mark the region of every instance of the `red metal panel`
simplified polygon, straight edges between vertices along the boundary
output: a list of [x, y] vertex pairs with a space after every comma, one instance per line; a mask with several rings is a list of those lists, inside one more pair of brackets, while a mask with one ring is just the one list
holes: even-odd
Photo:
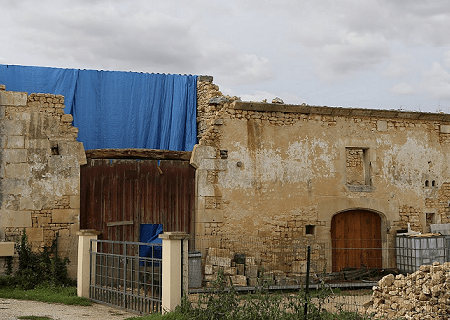
[[133, 241], [139, 241], [139, 226], [143, 223], [162, 223], [165, 231], [183, 231], [194, 235], [194, 191], [195, 169], [190, 166], [188, 161], [174, 160], [121, 160], [89, 159], [87, 164], [81, 168], [81, 201], [80, 224], [82, 229], [95, 229], [101, 232], [101, 238], [106, 240]]

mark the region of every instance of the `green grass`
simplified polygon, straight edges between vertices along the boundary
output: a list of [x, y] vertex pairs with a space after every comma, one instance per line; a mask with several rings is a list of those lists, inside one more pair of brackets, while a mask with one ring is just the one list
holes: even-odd
[[0, 287], [0, 298], [11, 299], [27, 300], [31, 300], [52, 303], [60, 303], [68, 305], [75, 305], [88, 306], [93, 305], [91, 301], [85, 298], [79, 297], [77, 295], [77, 289], [74, 287], [38, 287], [34, 289], [29, 290], [25, 290], [17, 288], [5, 287]]
[[125, 319], [126, 320], [188, 320], [189, 318], [178, 312], [171, 312], [163, 315], [158, 313], [156, 314], [152, 314], [145, 316], [137, 317], [133, 317]]

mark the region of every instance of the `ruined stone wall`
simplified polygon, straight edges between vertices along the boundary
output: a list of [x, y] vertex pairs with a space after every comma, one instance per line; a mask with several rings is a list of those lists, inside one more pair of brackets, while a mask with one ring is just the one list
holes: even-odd
[[199, 139], [205, 135], [206, 131], [211, 130], [212, 126], [211, 126], [216, 118], [217, 114], [221, 111], [224, 106], [229, 104], [234, 101], [239, 100], [239, 98], [237, 97], [224, 96], [220, 91], [218, 86], [213, 83], [213, 77], [209, 76], [199, 76], [197, 83], [197, 126]]
[[[449, 153], [450, 116], [442, 114], [428, 114], [372, 110], [318, 107], [304, 105], [296, 106], [222, 100], [221, 106], [208, 113], [207, 130], [202, 130], [199, 144], [194, 150], [192, 163], [197, 169], [197, 202], [196, 233], [203, 235], [235, 235], [262, 236], [274, 240], [280, 237], [291, 241], [302, 237], [323, 240], [330, 240], [331, 219], [336, 213], [354, 209], [368, 210], [378, 213], [382, 219], [383, 250], [393, 246], [396, 231], [410, 226], [415, 231], [428, 232], [430, 223], [448, 223], [450, 194]], [[383, 267], [395, 267], [395, 256], [386, 249], [383, 255]], [[215, 87], [213, 95], [218, 93]]]
[[69, 276], [76, 278], [78, 236], [76, 234], [79, 230], [80, 186], [80, 165], [85, 164], [86, 160], [82, 143], [76, 141], [78, 129], [72, 126], [72, 116], [64, 113], [64, 97], [59, 95], [43, 94], [31, 94], [6, 91], [3, 85], [0, 92], [0, 241], [15, 241], [25, 229], [33, 249], [38, 250], [51, 244], [52, 240], [58, 235], [58, 255], [70, 258]]

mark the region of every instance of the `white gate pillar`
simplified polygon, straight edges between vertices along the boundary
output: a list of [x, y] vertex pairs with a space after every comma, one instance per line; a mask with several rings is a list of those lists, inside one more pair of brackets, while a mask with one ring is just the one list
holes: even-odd
[[183, 257], [186, 262], [188, 255], [187, 241], [182, 241], [188, 239], [189, 235], [184, 232], [165, 232], [159, 236], [162, 240], [162, 313], [173, 311], [176, 306], [180, 304], [183, 291], [183, 279], [187, 282], [187, 264], [182, 262]]
[[[79, 237], [78, 249], [77, 284], [77, 296], [82, 297], [89, 298], [90, 271], [90, 240], [97, 240], [97, 237], [100, 232], [93, 230], [80, 230], [77, 234]], [[93, 251], [96, 251], [96, 243], [93, 247]]]

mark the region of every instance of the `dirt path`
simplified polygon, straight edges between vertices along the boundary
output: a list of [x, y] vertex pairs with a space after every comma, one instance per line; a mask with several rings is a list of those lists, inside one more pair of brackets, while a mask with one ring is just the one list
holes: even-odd
[[19, 316], [46, 316], [54, 320], [122, 320], [131, 317], [137, 316], [137, 314], [131, 313], [118, 309], [98, 304], [94, 304], [91, 306], [71, 306], [60, 304], [51, 304], [42, 302], [8, 299], [0, 299], [0, 320], [17, 320]]

